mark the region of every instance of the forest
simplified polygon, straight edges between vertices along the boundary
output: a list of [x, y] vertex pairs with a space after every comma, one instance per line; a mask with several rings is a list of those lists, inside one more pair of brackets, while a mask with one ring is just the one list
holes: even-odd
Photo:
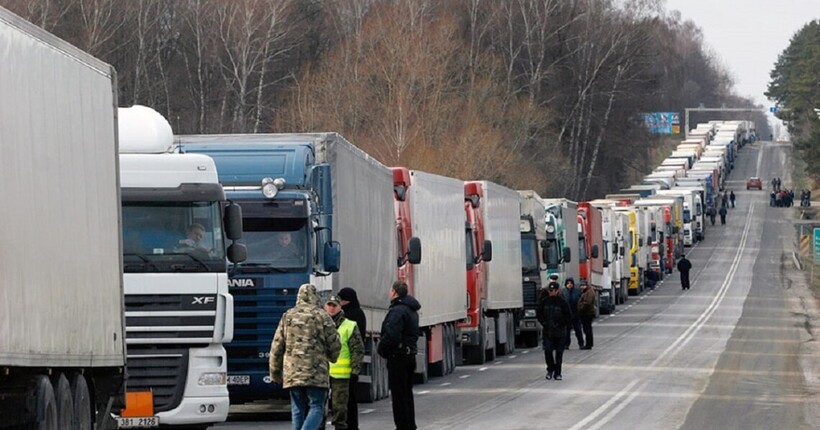
[[776, 101], [778, 110], [776, 116], [785, 123], [795, 147], [806, 164], [808, 176], [813, 180], [815, 188], [820, 184], [820, 20], [815, 20], [808, 23], [793, 36], [788, 47], [780, 55], [770, 75], [771, 79], [766, 96]]
[[[141, 104], [155, 108], [169, 119], [176, 134], [229, 133], [337, 132], [388, 166], [402, 166], [464, 179], [488, 179], [516, 189], [533, 189], [543, 196], [589, 200], [636, 181], [664, 156], [668, 143], [684, 137], [651, 135], [642, 122], [642, 112], [681, 112], [688, 107], [754, 107], [753, 101], [735, 96], [731, 75], [706, 46], [697, 23], [682, 20], [678, 13], [666, 11], [661, 0], [43, 0], [0, 0], [1, 5], [112, 65], [117, 70], [120, 107]], [[769, 133], [763, 112], [739, 119], [753, 119], [764, 136]]]

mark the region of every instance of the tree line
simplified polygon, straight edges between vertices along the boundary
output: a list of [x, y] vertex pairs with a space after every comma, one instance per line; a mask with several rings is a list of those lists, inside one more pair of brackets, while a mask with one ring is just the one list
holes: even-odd
[[[732, 94], [732, 78], [704, 45], [700, 28], [665, 10], [661, 0], [159, 0], [0, 0], [1, 5], [116, 67], [120, 105], [145, 104], [165, 114], [178, 134], [337, 131], [388, 166], [399, 165], [464, 179], [489, 179], [517, 189], [533, 189], [545, 196], [591, 199], [636, 181], [654, 166], [662, 139], [648, 133], [641, 121], [641, 112], [663, 111], [682, 112], [686, 107], [709, 106], [754, 107], [751, 101]], [[762, 114], [749, 117], [761, 126], [766, 123]]]
[[775, 101], [778, 108], [775, 116], [784, 121], [794, 144], [807, 166], [807, 172], [816, 186], [820, 181], [820, 20], [815, 20], [808, 23], [793, 36], [788, 47], [781, 53], [770, 75], [770, 80], [766, 96]]

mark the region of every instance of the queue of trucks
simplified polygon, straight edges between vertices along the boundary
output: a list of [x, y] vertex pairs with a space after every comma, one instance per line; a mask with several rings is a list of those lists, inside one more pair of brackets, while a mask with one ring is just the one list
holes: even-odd
[[[486, 180], [462, 180], [402, 167], [387, 167], [337, 133], [174, 135], [169, 122], [153, 109], [141, 106], [118, 108], [114, 69], [0, 8], [0, 35], [9, 45], [0, 69], [0, 163], [0, 194], [7, 203], [0, 211], [14, 228], [3, 231], [3, 257], [0, 332], [0, 428], [148, 428], [160, 426], [205, 427], [227, 419], [230, 404], [288, 401], [288, 393], [268, 378], [269, 345], [283, 313], [295, 305], [299, 285], [312, 282], [324, 295], [354, 287], [368, 321], [365, 364], [356, 389], [360, 400], [374, 401], [388, 396], [386, 363], [377, 353], [379, 329], [388, 309], [388, 289], [394, 280], [403, 280], [421, 304], [416, 382], [452, 373], [457, 365], [484, 363], [517, 348], [539, 346], [542, 330], [535, 317], [536, 302], [550, 276], [589, 282], [598, 292], [598, 311], [608, 314], [667, 275], [687, 247], [706, 237], [705, 211], [719, 203], [718, 195], [741, 145], [754, 139], [753, 124], [741, 120], [700, 124], [658, 169], [633, 186], [588, 202], [542, 197], [534, 190], [514, 190]], [[275, 251], [285, 242], [298, 251], [284, 258]], [[46, 251], [50, 264], [36, 264]]]

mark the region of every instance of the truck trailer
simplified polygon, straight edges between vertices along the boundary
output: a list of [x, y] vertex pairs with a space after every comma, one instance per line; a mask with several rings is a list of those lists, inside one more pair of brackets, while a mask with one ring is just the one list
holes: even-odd
[[109, 415], [124, 406], [125, 340], [117, 150], [117, 95], [116, 74], [113, 68], [0, 7], [0, 39], [3, 43], [0, 65], [0, 193], [0, 215], [3, 219], [0, 282], [0, 410], [0, 428], [69, 429], [88, 430], [112, 425]]

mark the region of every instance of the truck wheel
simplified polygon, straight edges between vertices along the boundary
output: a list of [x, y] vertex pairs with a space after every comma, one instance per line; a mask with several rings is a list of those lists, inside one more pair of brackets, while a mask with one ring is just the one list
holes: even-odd
[[464, 347], [464, 357], [468, 365], [469, 364], [475, 364], [480, 365], [486, 363], [486, 357], [484, 347], [486, 342], [485, 339], [486, 335], [482, 319], [482, 323], [478, 326], [479, 334], [478, 345], [470, 345]]
[[35, 399], [36, 401], [36, 421], [30, 425], [29, 429], [34, 430], [58, 430], [58, 414], [56, 401], [52, 384], [46, 376], [42, 375], [36, 377]]
[[70, 385], [64, 374], [60, 373], [57, 377], [54, 385], [56, 402], [58, 413], [58, 427], [61, 429], [73, 428], [74, 416], [74, 405]]
[[417, 344], [421, 345], [416, 356], [416, 368], [414, 380], [414, 384], [425, 384], [429, 381], [428, 365], [427, 342], [427, 338], [426, 334], [422, 334], [419, 338], [420, 342]]
[[78, 373], [72, 376], [70, 383], [74, 406], [74, 425], [70, 428], [78, 430], [92, 430], [92, 418], [91, 401], [87, 383], [83, 375]]
[[445, 339], [445, 375], [450, 374], [454, 371], [455, 367], [455, 351], [456, 347], [455, 332], [454, 326], [451, 324], [447, 324], [445, 327], [446, 332]]

